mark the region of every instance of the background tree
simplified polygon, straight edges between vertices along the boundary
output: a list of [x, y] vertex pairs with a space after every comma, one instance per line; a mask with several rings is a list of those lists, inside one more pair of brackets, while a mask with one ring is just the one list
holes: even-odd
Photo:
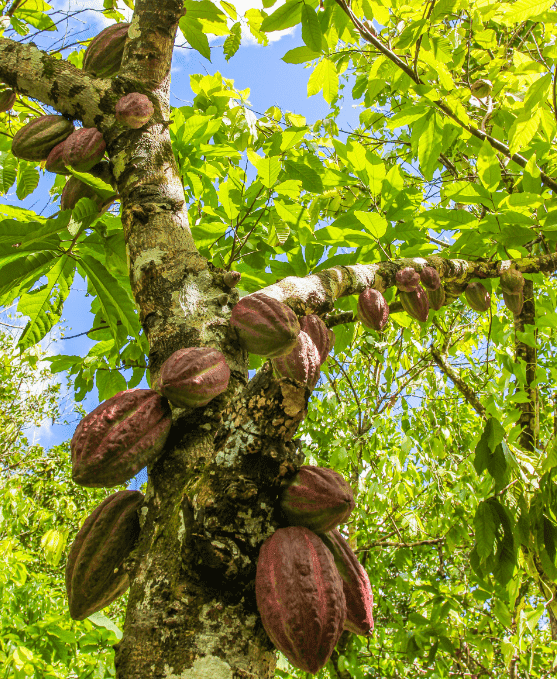
[[[555, 14], [552, 2], [470, 3], [459, 0], [406, 4], [392, 0], [352, 2], [291, 2], [238, 16], [230, 3], [180, 2], [137, 3], [117, 78], [95, 78], [81, 69], [83, 52], [50, 53], [13, 36], [0, 38], [0, 78], [19, 95], [13, 112], [4, 117], [3, 189], [15, 183], [22, 199], [41, 177], [36, 163], [18, 160], [10, 153], [11, 136], [34, 115], [52, 110], [103, 133], [110, 170], [73, 174], [93, 187], [101, 199], [83, 198], [74, 208], [45, 219], [30, 211], [6, 209], [1, 234], [0, 296], [30, 318], [18, 344], [23, 349], [41, 340], [57, 323], [76, 271], [86, 279], [96, 320], [89, 335], [98, 341], [87, 357], [57, 356], [52, 367], [74, 373], [78, 399], [97, 384], [101, 401], [147, 376], [153, 384], [164, 361], [179, 347], [214, 346], [223, 352], [233, 373], [228, 391], [201, 411], [175, 411], [173, 429], [162, 457], [150, 470], [139, 544], [126, 564], [132, 581], [124, 631], [115, 655], [117, 676], [272, 677], [276, 657], [259, 621], [252, 591], [258, 548], [277, 526], [273, 512], [279, 481], [301, 462], [294, 437], [305, 416], [310, 393], [304, 386], [274, 377], [270, 366], [242, 352], [228, 321], [239, 292], [226, 285], [225, 270], [241, 272], [240, 294], [262, 290], [301, 315], [319, 313], [338, 336], [334, 356], [309, 410], [313, 459], [347, 471], [360, 496], [350, 537], [374, 577], [379, 603], [376, 641], [344, 636], [329, 671], [344, 676], [549, 675], [554, 669], [556, 564], [553, 399], [553, 352], [555, 241]], [[240, 46], [242, 22], [263, 43], [267, 34], [301, 24], [302, 45], [285, 55], [286, 62], [310, 64], [308, 94], [322, 92], [332, 111], [310, 129], [302, 117], [273, 108], [257, 116], [246, 107], [246, 96], [219, 74], [191, 76], [194, 104], [169, 110], [170, 66], [178, 25], [190, 46], [208, 56], [208, 34], [225, 36], [224, 51], [230, 59]], [[394, 284], [398, 269], [433, 265], [443, 280], [447, 305], [421, 325], [402, 312]], [[514, 318], [494, 295], [487, 317], [479, 319], [455, 300], [474, 278], [496, 293], [499, 275], [511, 265], [526, 276], [523, 308]], [[382, 335], [366, 334], [353, 322], [357, 294], [370, 286], [384, 292], [392, 312], [390, 328]], [[132, 91], [147, 94], [156, 109], [153, 118], [140, 130], [124, 129], [113, 117], [117, 101]], [[56, 29], [46, 7], [16, 3], [4, 11], [14, 32]], [[348, 86], [355, 101], [363, 100], [359, 128], [347, 134], [336, 123]], [[120, 20], [117, 6], [108, 6], [106, 15]], [[59, 175], [52, 190], [58, 194], [66, 179]], [[547, 616], [552, 638], [538, 626]], [[116, 191], [121, 207], [109, 209]], [[250, 381], [248, 367], [260, 370]], [[128, 380], [120, 370], [134, 368]]]

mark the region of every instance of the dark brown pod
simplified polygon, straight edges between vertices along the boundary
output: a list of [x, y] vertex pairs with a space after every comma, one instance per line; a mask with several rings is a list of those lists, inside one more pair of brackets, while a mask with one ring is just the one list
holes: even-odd
[[66, 565], [65, 578], [70, 614], [73, 619], [81, 620], [104, 608], [126, 591], [129, 586], [128, 574], [123, 570], [123, 563], [134, 547], [140, 532], [138, 511], [145, 499], [141, 492], [122, 490], [105, 499], [85, 521], [71, 546]]
[[420, 273], [421, 282], [424, 288], [429, 291], [434, 291], [439, 289], [441, 285], [441, 279], [436, 269], [430, 266], [425, 266]]
[[420, 274], [411, 267], [406, 267], [398, 271], [395, 278], [397, 287], [399, 291], [408, 292], [414, 291], [418, 286], [420, 282]]
[[426, 291], [419, 285], [413, 292], [406, 292], [399, 289], [399, 294], [400, 300], [405, 311], [413, 318], [421, 322], [426, 322], [429, 314], [429, 300]]
[[66, 183], [61, 195], [61, 200], [60, 202], [61, 210], [73, 210], [80, 199], [85, 197], [95, 201], [99, 207], [102, 203], [102, 200], [91, 186], [72, 176]]
[[331, 340], [328, 328], [319, 316], [312, 314], [299, 318], [300, 329], [305, 332], [310, 337], [317, 349], [320, 359], [320, 364], [324, 363], [329, 353], [331, 346]]
[[277, 373], [282, 376], [303, 384], [313, 389], [319, 379], [321, 360], [318, 350], [311, 338], [306, 332], [301, 331], [298, 335], [295, 347], [290, 353], [273, 359], [272, 364]]
[[69, 175], [72, 173], [67, 168], [63, 160], [63, 155], [62, 157], [65, 142], [56, 145], [49, 154], [45, 164], [45, 169], [50, 172], [63, 175]]
[[491, 298], [490, 294], [483, 284], [478, 282], [472, 282], [467, 285], [465, 292], [466, 301], [472, 309], [479, 313], [484, 313], [491, 307]]
[[358, 317], [362, 324], [368, 328], [373, 329], [379, 332], [383, 330], [388, 320], [389, 314], [389, 307], [382, 293], [375, 289], [371, 288], [367, 288], [359, 295], [358, 300], [357, 311]]

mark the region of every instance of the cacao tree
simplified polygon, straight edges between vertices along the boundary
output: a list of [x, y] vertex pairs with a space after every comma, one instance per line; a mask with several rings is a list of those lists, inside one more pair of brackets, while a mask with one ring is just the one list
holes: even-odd
[[[172, 424], [159, 457], [151, 463], [137, 542], [123, 565], [130, 584], [123, 635], [114, 650], [117, 677], [269, 677], [291, 671], [276, 667], [276, 654], [256, 606], [255, 577], [259, 549], [283, 521], [277, 509], [282, 484], [292, 478], [305, 457], [346, 471], [357, 497], [356, 517], [349, 525], [350, 540], [370, 573], [390, 573], [389, 592], [398, 598], [394, 625], [386, 626], [392, 611], [381, 607], [375, 644], [344, 632], [325, 672], [332, 676], [550, 676], [555, 664], [557, 566], [552, 345], [555, 325], [556, 205], [555, 11], [552, 2], [491, 3], [444, 0], [405, 4], [396, 0], [291, 0], [277, 7], [272, 0], [240, 17], [232, 3], [138, 1], [128, 26], [116, 3], [106, 2], [104, 15], [114, 22], [85, 48], [44, 38], [58, 28], [47, 4], [12, 2], [3, 8], [0, 66], [2, 93], [2, 188], [24, 199], [42, 178], [43, 166], [57, 174], [51, 192], [60, 205], [49, 217], [9, 205], [2, 208], [0, 295], [3, 306], [15, 303], [28, 320], [17, 344], [22, 351], [42, 340], [58, 323], [76, 273], [86, 280], [95, 320], [88, 333], [97, 342], [87, 356], [53, 356], [52, 369], [73, 374], [78, 401], [96, 385], [101, 402], [146, 380], [155, 391], [170, 393], [163, 366], [178, 352], [190, 348], [218, 350], [231, 374], [208, 404], [172, 404]], [[234, 58], [246, 30], [263, 45], [274, 32], [301, 26], [301, 44], [283, 57], [287, 63], [309, 65], [308, 95], [323, 94], [331, 113], [310, 127], [303, 117], [275, 107], [256, 115], [231, 81], [219, 74], [191, 75], [192, 105], [170, 108], [171, 65], [178, 29], [191, 48], [210, 58], [209, 36], [223, 36], [226, 59]], [[335, 335], [337, 343], [316, 387], [315, 361], [287, 366], [302, 333], [299, 319], [316, 314]], [[436, 483], [432, 506], [416, 503], [405, 510], [405, 491]], [[353, 446], [329, 435], [340, 423], [335, 411], [352, 413]], [[348, 132], [339, 127], [342, 103], [361, 106], [358, 128]], [[412, 574], [413, 587], [396, 586], [399, 571]], [[447, 625], [443, 619], [456, 609], [470, 617]]]

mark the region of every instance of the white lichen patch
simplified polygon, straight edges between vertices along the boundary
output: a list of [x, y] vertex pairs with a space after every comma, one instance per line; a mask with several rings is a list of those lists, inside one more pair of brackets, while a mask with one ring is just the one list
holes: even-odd
[[162, 265], [164, 256], [168, 253], [157, 247], [145, 251], [136, 257], [133, 268], [133, 275], [135, 279], [139, 278], [141, 271], [143, 267], [152, 263], [158, 266]]
[[184, 670], [179, 674], [175, 674], [172, 668], [165, 664], [164, 673], [165, 679], [233, 679], [233, 671], [229, 664], [215, 656], [208, 655], [202, 658], [198, 658], [194, 663], [192, 668]]

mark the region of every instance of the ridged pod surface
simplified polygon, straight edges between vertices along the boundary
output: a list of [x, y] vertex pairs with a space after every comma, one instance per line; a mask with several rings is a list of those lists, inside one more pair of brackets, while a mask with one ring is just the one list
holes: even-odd
[[81, 128], [74, 131], [64, 142], [62, 152], [62, 159], [66, 166], [70, 166], [75, 170], [79, 172], [87, 172], [102, 160], [105, 152], [106, 146], [102, 133], [95, 128]]
[[434, 290], [427, 290], [427, 294], [429, 301], [430, 308], [434, 310], [438, 310], [444, 305], [446, 297], [444, 288], [441, 285], [438, 289]]
[[399, 291], [400, 300], [405, 311], [413, 318], [422, 322], [426, 322], [429, 314], [429, 300], [426, 292], [419, 284], [418, 287], [412, 292]]
[[78, 201], [82, 198], [86, 197], [96, 201], [99, 205], [102, 202], [101, 199], [91, 186], [72, 176], [67, 182], [61, 194], [61, 210], [73, 210]]
[[508, 269], [501, 274], [500, 281], [502, 292], [508, 295], [514, 295], [522, 293], [525, 280], [521, 272], [515, 269]]
[[368, 328], [373, 329], [379, 332], [383, 330], [389, 318], [389, 307], [384, 297], [380, 291], [372, 288], [367, 288], [358, 296], [357, 313], [358, 317], [362, 324]]
[[299, 334], [297, 338], [295, 347], [289, 354], [272, 359], [273, 366], [278, 374], [303, 384], [313, 390], [319, 378], [320, 372], [321, 359], [317, 348], [310, 336], [302, 330]]
[[118, 23], [110, 26], [103, 30], [94, 38], [86, 49], [83, 61], [83, 70], [97, 77], [109, 78], [115, 76], [119, 71], [130, 24], [128, 23]]
[[160, 373], [160, 382], [157, 390], [175, 406], [180, 407], [202, 407], [227, 389], [230, 376], [230, 370], [222, 353], [216, 349], [205, 347], [193, 347], [181, 349], [175, 352], [163, 363]]
[[324, 363], [328, 355], [331, 348], [331, 342], [330, 331], [320, 317], [314, 314], [300, 317], [299, 321], [300, 329], [309, 335], [316, 347], [320, 358], [320, 364]]
[[506, 306], [515, 316], [519, 315], [522, 310], [523, 304], [523, 295], [522, 291], [517, 294], [508, 294], [503, 290], [502, 294], [504, 302]]
[[396, 285], [399, 291], [408, 292], [414, 291], [418, 286], [420, 282], [420, 274], [411, 267], [405, 267], [397, 272], [395, 277]]
[[73, 619], [81, 620], [104, 608], [126, 591], [129, 586], [129, 577], [122, 567], [124, 560], [131, 552], [140, 533], [138, 510], [142, 505], [144, 497], [141, 492], [124, 490], [111, 495], [102, 502], [85, 521], [71, 546], [66, 565], [65, 578], [70, 614]]
[[270, 358], [275, 358], [290, 353], [295, 347], [300, 328], [296, 315], [288, 306], [262, 293], [253, 293], [241, 299], [233, 308], [230, 321], [231, 326], [235, 329], [241, 346], [250, 353]]
[[45, 115], [34, 119], [17, 131], [12, 141], [12, 152], [15, 157], [30, 161], [39, 161], [46, 160], [51, 150], [58, 144], [65, 140], [74, 130], [73, 124], [63, 116], [57, 115]]
[[150, 389], [137, 389], [120, 392], [100, 405], [83, 419], [78, 425], [71, 441], [72, 465], [72, 479], [78, 484], [89, 487], [111, 487], [124, 483], [135, 476], [143, 467], [154, 462], [162, 451], [171, 426], [171, 413], [166, 399]]
[[342, 582], [332, 555], [318, 536], [308, 529], [301, 527], [280, 528], [263, 543], [259, 554], [255, 583], [256, 599], [263, 625], [272, 642], [296, 668], [315, 674], [327, 663], [342, 632], [346, 618], [346, 605]]
[[337, 529], [319, 535], [334, 556], [335, 564], [343, 582], [343, 589], [346, 601], [347, 614], [345, 628], [359, 635], [369, 636], [373, 630], [374, 624], [372, 612], [373, 604], [373, 596], [369, 579], [365, 569], [361, 564], [347, 541]]
[[333, 529], [347, 520], [355, 506], [354, 497], [351, 487], [339, 473], [331, 469], [305, 465], [304, 464], [283, 491], [281, 497], [280, 506], [289, 524], [295, 526], [303, 526], [317, 532], [325, 532]]
[[429, 291], [434, 291], [440, 288], [441, 284], [441, 279], [436, 269], [429, 266], [425, 266], [420, 273], [421, 282], [424, 288]]
[[478, 313], [482, 313], [488, 310], [491, 305], [491, 298], [490, 294], [483, 284], [478, 282], [472, 282], [467, 285], [465, 292], [466, 300], [469, 306]]
[[61, 142], [54, 147], [50, 152], [46, 160], [45, 169], [50, 172], [58, 174], [67, 175], [71, 174], [70, 170], [67, 169], [63, 160], [63, 151], [65, 142]]
[[145, 125], [150, 119], [155, 111], [152, 103], [146, 95], [138, 93], [131, 93], [121, 98], [117, 103], [115, 109], [115, 116], [118, 121], [133, 129], [138, 129]]
[[6, 112], [12, 108], [16, 100], [17, 96], [15, 92], [10, 89], [6, 89], [0, 93], [0, 112]]

